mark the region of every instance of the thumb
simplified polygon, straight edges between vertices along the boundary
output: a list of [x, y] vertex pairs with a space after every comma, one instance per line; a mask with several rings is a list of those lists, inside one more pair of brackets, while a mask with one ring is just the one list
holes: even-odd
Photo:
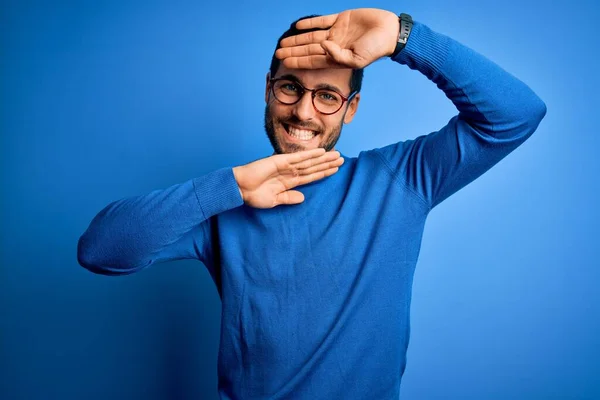
[[298, 204], [304, 202], [304, 195], [300, 191], [294, 190], [287, 190], [277, 195], [275, 201], [275, 205], [288, 204]]
[[352, 55], [352, 51], [348, 49], [342, 49], [339, 44], [338, 44], [333, 41], [326, 40], [321, 43], [322, 47], [325, 51], [335, 62], [339, 64], [348, 65], [353, 59]]

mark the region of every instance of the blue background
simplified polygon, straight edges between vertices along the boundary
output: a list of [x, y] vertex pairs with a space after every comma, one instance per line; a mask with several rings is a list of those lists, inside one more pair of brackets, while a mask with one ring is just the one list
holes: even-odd
[[[536, 133], [510, 156], [432, 211], [427, 223], [415, 279], [412, 312], [412, 333], [402, 391], [403, 399], [600, 399], [600, 283], [599, 136], [596, 120], [599, 108], [598, 7], [594, 1], [473, 0], [340, 2], [303, 0], [299, 2], [267, 1], [252, 4], [239, 2], [47, 2], [3, 1], [0, 25], [1, 55], [1, 140], [0, 399], [215, 399], [220, 300], [204, 265], [192, 260], [162, 264], [130, 276], [116, 278], [93, 275], [76, 264], [76, 242], [95, 214], [110, 201], [188, 180], [221, 167], [240, 165], [272, 154], [263, 127], [264, 81], [276, 39], [296, 17], [313, 13], [327, 14], [364, 5], [413, 14], [414, 18], [482, 53], [527, 83], [547, 103], [548, 113]], [[356, 119], [344, 129], [338, 147], [346, 156], [439, 129], [456, 113], [452, 103], [419, 72], [381, 60], [366, 69], [360, 107]]]

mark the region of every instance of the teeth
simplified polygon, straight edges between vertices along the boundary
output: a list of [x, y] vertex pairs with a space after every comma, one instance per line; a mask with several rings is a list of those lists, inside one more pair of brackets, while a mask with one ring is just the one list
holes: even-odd
[[288, 131], [292, 136], [297, 138], [301, 140], [308, 140], [312, 139], [315, 135], [316, 134], [312, 131], [308, 130], [303, 130], [295, 128], [291, 126], [288, 126]]

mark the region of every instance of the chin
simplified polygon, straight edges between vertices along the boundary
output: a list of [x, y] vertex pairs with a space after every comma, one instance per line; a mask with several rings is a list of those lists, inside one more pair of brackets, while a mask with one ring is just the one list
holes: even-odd
[[285, 153], [292, 153], [306, 150], [310, 150], [315, 149], [321, 147], [321, 134], [318, 134], [310, 140], [301, 140], [290, 135], [284, 127], [280, 125], [278, 129], [277, 141], [280, 149]]
[[292, 143], [286, 142], [285, 141], [279, 145], [280, 148], [284, 154], [288, 154], [307, 150], [311, 150], [320, 147], [318, 146], [305, 146], [301, 144]]
[[265, 106], [264, 123], [265, 132], [276, 154], [284, 154], [319, 148], [323, 148], [327, 151], [333, 150], [340, 136], [343, 122], [341, 120], [338, 126], [328, 130], [322, 129], [311, 140], [302, 140], [289, 134], [284, 123], [278, 118], [273, 118], [268, 106]]

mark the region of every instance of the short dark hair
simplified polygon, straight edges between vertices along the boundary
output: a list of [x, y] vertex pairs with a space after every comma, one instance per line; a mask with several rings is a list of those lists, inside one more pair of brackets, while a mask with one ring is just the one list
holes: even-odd
[[[290, 28], [282, 34], [278, 41], [276, 46], [275, 51], [281, 47], [280, 44], [281, 40], [287, 37], [293, 36], [301, 33], [305, 33], [320, 30], [324, 30], [320, 28], [315, 28], [304, 30], [300, 30], [295, 27], [296, 23], [301, 20], [315, 17], [319, 17], [321, 15], [309, 15], [300, 18], [295, 21], [291, 23]], [[362, 84], [363, 74], [363, 68], [358, 69], [353, 69], [351, 76], [350, 83], [350, 88], [351, 92], [360, 92]], [[274, 77], [281, 63], [279, 59], [275, 57], [275, 54], [273, 54], [270, 66], [270, 76]]]

